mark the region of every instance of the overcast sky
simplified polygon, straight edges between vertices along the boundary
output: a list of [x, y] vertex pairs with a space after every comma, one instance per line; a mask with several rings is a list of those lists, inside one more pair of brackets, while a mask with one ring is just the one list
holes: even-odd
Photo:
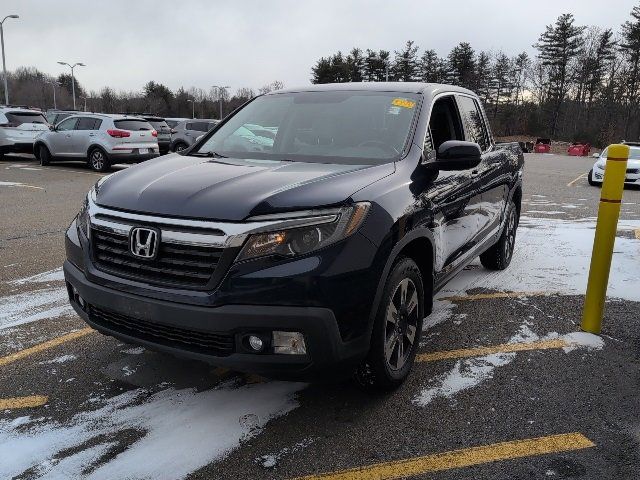
[[341, 50], [345, 52], [353, 47], [394, 50], [402, 47], [406, 40], [413, 39], [422, 49], [433, 48], [443, 57], [459, 41], [469, 41], [476, 50], [503, 50], [510, 55], [525, 51], [534, 54], [533, 44], [546, 25], [554, 22], [558, 14], [573, 12], [578, 24], [618, 28], [638, 1], [626, 0], [448, 0], [377, 0], [373, 1], [325, 0], [251, 0], [229, 1], [205, 0], [107, 0], [1, 0], [2, 15], [19, 14], [20, 20], [9, 19], [4, 24], [7, 68], [12, 70], [19, 66], [33, 66], [54, 76], [65, 70], [56, 61], [84, 62], [88, 67], [76, 69], [78, 80], [92, 91], [108, 85], [118, 90], [139, 90], [149, 79], [163, 83], [173, 89], [181, 86], [207, 89], [214, 84], [231, 86], [233, 90], [245, 86], [256, 88], [274, 80], [282, 80], [286, 86], [308, 85], [312, 66], [318, 58]]

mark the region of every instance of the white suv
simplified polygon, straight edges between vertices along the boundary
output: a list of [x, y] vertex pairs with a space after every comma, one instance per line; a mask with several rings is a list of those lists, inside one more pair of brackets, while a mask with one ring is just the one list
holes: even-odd
[[33, 145], [35, 138], [44, 131], [48, 131], [49, 125], [44, 115], [40, 111], [22, 108], [0, 107], [0, 158], [6, 153], [32, 153]]
[[115, 115], [88, 113], [75, 115], [66, 118], [46, 132], [37, 137], [33, 146], [33, 150], [41, 165], [46, 165], [57, 159], [79, 159], [86, 160], [91, 168], [97, 171], [107, 171], [111, 165], [121, 163], [136, 163], [159, 156], [159, 148], [157, 140], [157, 133], [147, 121], [138, 117], [123, 115]]

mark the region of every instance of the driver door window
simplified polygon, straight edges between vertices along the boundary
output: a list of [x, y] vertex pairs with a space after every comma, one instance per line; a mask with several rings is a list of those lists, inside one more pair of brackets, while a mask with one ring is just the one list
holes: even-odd
[[71, 118], [65, 120], [58, 124], [56, 128], [57, 131], [67, 131], [74, 130], [75, 127], [78, 119], [76, 118]]
[[435, 159], [436, 153], [441, 144], [449, 140], [464, 140], [464, 135], [461, 121], [457, 106], [453, 96], [436, 99], [432, 110], [427, 134], [425, 138], [424, 148], [425, 158], [429, 160]]

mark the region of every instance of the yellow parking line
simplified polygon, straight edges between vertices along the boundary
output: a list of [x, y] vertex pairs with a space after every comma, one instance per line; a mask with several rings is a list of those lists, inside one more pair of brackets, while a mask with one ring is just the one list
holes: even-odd
[[571, 186], [575, 183], [583, 178], [588, 175], [588, 172], [582, 174], [575, 179], [568, 183], [567, 186]]
[[530, 292], [499, 292], [470, 295], [460, 296], [452, 296], [439, 298], [436, 300], [461, 301], [470, 301], [482, 299], [509, 298], [539, 296], [553, 295], [556, 292], [535, 291]]
[[639, 229], [635, 229], [634, 231], [635, 237], [637, 240], [640, 240], [640, 227]]
[[547, 454], [579, 450], [594, 447], [594, 443], [580, 433], [569, 433], [543, 437], [505, 442], [440, 453], [396, 461], [387, 462], [330, 473], [301, 477], [297, 480], [383, 480], [403, 478], [435, 472], [484, 464], [499, 461], [543, 455]]
[[484, 356], [499, 353], [505, 353], [536, 350], [555, 349], [563, 348], [571, 345], [563, 339], [551, 339], [532, 342], [509, 343], [486, 347], [480, 347], [465, 349], [443, 351], [421, 354], [416, 355], [416, 362], [430, 362], [443, 360]]
[[88, 327], [77, 331], [69, 333], [45, 342], [0, 358], [0, 367], [37, 353], [53, 348], [70, 341], [84, 336], [95, 331]]
[[33, 396], [19, 397], [0, 399], [0, 410], [13, 409], [28, 408], [32, 408], [42, 406], [48, 402], [48, 397], [46, 396], [35, 395]]

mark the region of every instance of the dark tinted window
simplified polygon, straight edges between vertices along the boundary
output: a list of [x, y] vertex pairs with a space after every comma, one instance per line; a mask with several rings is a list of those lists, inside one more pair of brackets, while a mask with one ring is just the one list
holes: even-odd
[[57, 114], [56, 114], [54, 122], [56, 124], [67, 118], [73, 114], [69, 113], [59, 113]]
[[186, 124], [186, 129], [191, 130], [193, 130], [203, 132], [207, 132], [209, 129], [209, 124], [206, 122], [190, 122]]
[[78, 120], [77, 118], [69, 118], [64, 120], [57, 125], [56, 129], [60, 131], [64, 131], [73, 130]]
[[464, 96], [457, 96], [460, 112], [466, 133], [467, 141], [478, 143], [483, 151], [489, 148], [488, 137], [484, 121], [479, 107], [477, 103], [473, 98]]
[[166, 122], [170, 128], [174, 128], [180, 122], [176, 120], [166, 120]]
[[119, 129], [133, 131], [140, 131], [153, 130], [153, 127], [145, 120], [128, 119], [124, 120], [115, 120], [114, 123], [115, 127]]
[[169, 125], [163, 120], [149, 120], [149, 122], [154, 129], [158, 132], [164, 133], [168, 133], [170, 129]]
[[31, 123], [46, 124], [48, 123], [46, 119], [43, 114], [35, 112], [31, 113], [23, 112], [9, 112], [5, 114], [9, 122], [15, 125], [20, 125], [24, 123]]
[[76, 130], [96, 130], [99, 126], [101, 124], [101, 120], [93, 118], [89, 118], [85, 117], [79, 119], [76, 126]]
[[433, 152], [437, 151], [441, 144], [450, 140], [464, 140], [463, 130], [460, 121], [460, 117], [456, 103], [451, 95], [437, 100], [433, 106], [429, 123], [429, 129], [425, 139], [424, 151], [428, 158], [434, 157]]

